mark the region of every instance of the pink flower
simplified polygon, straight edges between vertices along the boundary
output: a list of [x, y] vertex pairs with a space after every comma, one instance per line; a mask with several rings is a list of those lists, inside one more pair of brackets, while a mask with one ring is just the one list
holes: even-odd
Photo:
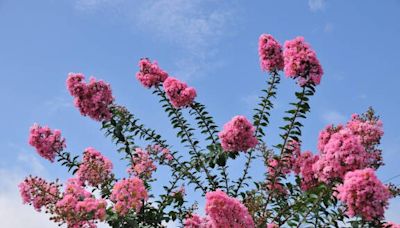
[[353, 133], [360, 136], [362, 140], [362, 143], [366, 146], [375, 145], [379, 143], [381, 138], [384, 134], [383, 129], [383, 124], [381, 120], [368, 120], [363, 118], [357, 114], [353, 114], [350, 121], [347, 123], [346, 127], [350, 129]]
[[316, 178], [315, 179], [315, 174], [313, 169], [313, 165], [318, 161], [319, 157], [318, 155], [313, 155], [311, 151], [306, 151], [300, 154], [300, 156], [296, 158], [295, 162], [294, 169], [293, 169], [296, 174], [300, 174], [302, 178], [301, 181], [301, 190], [306, 191], [315, 186], [318, 182]]
[[175, 108], [178, 108], [190, 106], [190, 105], [194, 100], [197, 94], [196, 95], [196, 90], [192, 87], [188, 87], [187, 84], [182, 82], [177, 79], [172, 77], [168, 77], [163, 83], [164, 89], [169, 100]]
[[339, 185], [337, 188], [338, 193], [337, 198], [347, 205], [347, 215], [353, 217], [357, 215], [368, 221], [375, 219], [381, 219], [384, 215], [384, 211], [388, 206], [388, 200], [391, 195], [388, 189], [376, 176], [374, 170], [370, 168], [359, 170], [357, 170], [346, 173], [343, 184]]
[[343, 129], [333, 134], [332, 134], [328, 142], [324, 147], [323, 152], [317, 162], [313, 164], [313, 169], [316, 175], [320, 181], [327, 183], [335, 179], [339, 179], [343, 178], [346, 172], [351, 171], [358, 169], [365, 168], [368, 164], [368, 154], [362, 144], [359, 136], [355, 135], [348, 129]]
[[155, 86], [161, 83], [168, 77], [168, 73], [167, 73], [160, 68], [155, 60], [152, 64], [150, 60], [146, 58], [142, 58], [139, 62], [139, 66], [140, 70], [141, 71], [137, 72], [136, 77], [141, 83], [141, 84], [147, 88], [152, 88], [150, 87]]
[[284, 70], [287, 77], [298, 78], [298, 82], [301, 87], [307, 84], [319, 85], [320, 81], [323, 74], [323, 70], [320, 64], [315, 52], [311, 48], [309, 44], [305, 42], [303, 37], [297, 37], [293, 40], [287, 41], [285, 43], [285, 50], [283, 51], [284, 61]]
[[83, 184], [78, 178], [72, 178], [68, 180], [63, 197], [56, 203], [54, 211], [55, 216], [51, 219], [57, 222], [67, 223], [68, 227], [96, 227], [95, 224], [96, 221], [104, 221], [106, 214], [106, 208], [107, 204], [105, 200], [101, 199], [97, 199], [89, 192], [84, 189]]
[[115, 203], [114, 208], [117, 213], [122, 216], [127, 214], [131, 209], [135, 209], [136, 211], [140, 211], [142, 204], [142, 200], [147, 200], [148, 196], [147, 191], [142, 180], [135, 177], [127, 179], [123, 179], [119, 181], [114, 185], [110, 199]]
[[110, 85], [101, 80], [97, 81], [92, 77], [87, 85], [84, 81], [84, 75], [80, 73], [69, 73], [67, 81], [67, 87], [70, 93], [74, 98], [75, 105], [80, 111], [82, 115], [87, 116], [95, 120], [99, 121], [108, 120], [111, 118], [111, 114], [109, 110], [109, 106], [113, 103], [114, 98], [113, 98]]
[[54, 205], [58, 199], [60, 194], [59, 189], [59, 185], [53, 182], [48, 183], [44, 179], [37, 177], [32, 177], [28, 177], [22, 182], [18, 185], [21, 196], [24, 204], [32, 204], [36, 211], [41, 211], [42, 207], [46, 207], [50, 205]]
[[128, 173], [133, 174], [137, 176], [148, 178], [150, 178], [152, 174], [157, 168], [154, 164], [152, 159], [150, 156], [149, 152], [140, 148], [136, 148], [135, 151], [134, 157], [132, 159], [132, 164], [130, 168], [128, 168]]
[[261, 68], [262, 70], [266, 71], [271, 72], [275, 70], [280, 71], [278, 70], [283, 70], [284, 66], [284, 62], [282, 52], [282, 48], [280, 44], [269, 34], [262, 34], [259, 39], [259, 45], [258, 49]]
[[339, 131], [340, 130], [344, 128], [342, 127], [344, 126], [340, 125], [336, 127], [332, 125], [327, 125], [329, 126], [326, 126], [324, 130], [323, 130], [319, 133], [317, 149], [322, 153], [324, 153], [325, 146], [329, 141], [331, 137], [331, 135]]
[[221, 141], [222, 148], [226, 151], [246, 151], [251, 148], [253, 148], [257, 145], [258, 141], [254, 134], [255, 129], [253, 125], [243, 116], [235, 116], [232, 120], [225, 124], [223, 130], [218, 134]]
[[268, 223], [270, 224], [267, 224], [266, 228], [279, 228], [279, 226], [278, 225], [273, 223]]
[[213, 192], [208, 192], [206, 195], [206, 204], [205, 209], [208, 216], [210, 220], [213, 225], [212, 227], [219, 227], [248, 228], [255, 227], [253, 220], [249, 213], [247, 208], [238, 200], [230, 197], [225, 193], [220, 190], [217, 190]]
[[110, 178], [111, 173], [113, 166], [110, 160], [102, 155], [100, 152], [91, 147], [89, 147], [84, 151], [82, 164], [81, 163], [77, 172], [77, 176], [83, 183], [86, 182], [90, 185], [95, 187], [101, 184]]
[[66, 147], [65, 143], [65, 139], [61, 137], [61, 130], [51, 130], [48, 126], [42, 127], [38, 124], [34, 124], [30, 129], [29, 142], [30, 145], [36, 148], [37, 151], [40, 156], [52, 162], [53, 162], [57, 154], [59, 153]]
[[187, 228], [213, 228], [216, 227], [212, 225], [208, 217], [205, 217], [203, 218], [198, 215], [194, 214], [192, 214], [191, 217], [186, 218], [184, 223], [184, 227]]

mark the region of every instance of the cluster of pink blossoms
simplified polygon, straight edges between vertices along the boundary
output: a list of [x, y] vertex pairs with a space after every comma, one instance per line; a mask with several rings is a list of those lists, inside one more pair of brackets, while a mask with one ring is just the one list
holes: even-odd
[[208, 217], [200, 217], [199, 215], [193, 214], [192, 213], [191, 217], [186, 218], [184, 223], [184, 227], [187, 228], [214, 228]]
[[168, 77], [163, 83], [164, 89], [168, 98], [174, 107], [177, 108], [186, 107], [190, 105], [194, 100], [196, 96], [197, 96], [196, 91], [193, 87], [188, 87], [186, 83], [182, 82], [177, 79], [172, 77]]
[[319, 156], [317, 155], [313, 155], [314, 154], [310, 151], [306, 151], [302, 153], [296, 159], [293, 171], [297, 174], [300, 174], [302, 178], [301, 181], [301, 190], [306, 191], [315, 186], [318, 182], [316, 178], [315, 177], [315, 173], [313, 169], [313, 165], [319, 160]]
[[150, 88], [159, 84], [163, 82], [168, 77], [168, 73], [164, 71], [160, 68], [155, 60], [152, 64], [149, 59], [145, 58], [144, 58], [139, 61], [139, 67], [140, 71], [136, 73], [136, 78], [140, 81], [142, 85], [148, 88]]
[[258, 140], [254, 135], [255, 129], [253, 125], [243, 116], [234, 116], [229, 122], [225, 124], [222, 131], [218, 135], [221, 140], [221, 145], [225, 151], [231, 151], [235, 152], [240, 151], [246, 151], [251, 148], [253, 148], [258, 144]]
[[123, 179], [119, 181], [114, 185], [110, 199], [112, 201], [115, 203], [114, 208], [116, 212], [120, 215], [126, 215], [131, 209], [135, 209], [136, 211], [140, 211], [142, 204], [142, 200], [147, 200], [148, 196], [147, 191], [142, 180], [136, 177], [132, 177], [128, 179]]
[[266, 228], [279, 228], [279, 226], [278, 225], [273, 223], [268, 223], [270, 224], [267, 224]]
[[283, 70], [284, 66], [284, 62], [282, 52], [282, 46], [269, 34], [262, 34], [259, 39], [259, 44], [258, 49], [260, 61], [261, 69], [269, 72]]
[[354, 216], [358, 215], [363, 217], [364, 220], [370, 221], [376, 218], [382, 218], [384, 215], [384, 211], [388, 205], [388, 200], [391, 195], [388, 189], [376, 176], [374, 170], [370, 168], [365, 168], [367, 169], [357, 170], [346, 173], [343, 184], [339, 185], [337, 188], [338, 193], [336, 197], [347, 205], [347, 214], [350, 216]]
[[351, 116], [351, 120], [347, 123], [346, 127], [348, 128], [357, 135], [361, 136], [362, 142], [365, 146], [367, 146], [374, 145], [379, 143], [381, 138], [384, 134], [383, 129], [383, 124], [381, 120], [369, 120], [361, 118], [358, 114], [354, 114]]
[[296, 37], [295, 39], [285, 42], [285, 48], [283, 52], [284, 62], [284, 71], [287, 76], [293, 78], [298, 78], [298, 82], [300, 86], [303, 86], [310, 83], [316, 85], [320, 84], [321, 78], [323, 74], [323, 70], [321, 66], [314, 50], [312, 50], [309, 44], [305, 42], [303, 37]]
[[89, 147], [84, 151], [83, 156], [83, 160], [79, 167], [77, 172], [77, 176], [83, 183], [87, 182], [91, 186], [97, 186], [103, 183], [110, 178], [111, 173], [113, 166], [110, 160], [102, 155], [100, 152], [91, 147]]
[[61, 130], [51, 130], [48, 126], [42, 127], [36, 123], [30, 128], [29, 143], [31, 146], [35, 147], [39, 155], [48, 160], [52, 162], [54, 161], [56, 155], [60, 152], [66, 147], [65, 143], [65, 139], [61, 137]]
[[24, 204], [32, 204], [36, 211], [41, 211], [42, 207], [46, 207], [47, 205], [54, 204], [57, 202], [60, 196], [59, 185], [53, 182], [49, 183], [43, 179], [38, 177], [32, 177], [28, 177], [22, 182], [18, 185], [21, 196]]
[[400, 224], [396, 224], [392, 222], [387, 222], [384, 226], [384, 228], [400, 228]]
[[360, 138], [348, 129], [341, 129], [341, 130], [331, 135], [329, 141], [325, 144], [324, 149], [321, 154], [317, 162], [312, 166], [319, 180], [327, 183], [335, 179], [342, 179], [347, 172], [359, 169], [366, 168], [369, 156], [362, 144]]
[[68, 180], [63, 197], [56, 203], [54, 211], [56, 216], [52, 218], [55, 222], [63, 222], [67, 223], [68, 227], [96, 227], [95, 224], [96, 221], [104, 221], [106, 214], [106, 208], [107, 204], [105, 200], [101, 199], [97, 199], [89, 192], [84, 189], [83, 184], [78, 178], [72, 178]]
[[89, 82], [90, 83], [85, 83], [84, 79], [84, 75], [80, 73], [69, 73], [67, 80], [67, 87], [70, 93], [74, 98], [75, 105], [80, 111], [82, 115], [91, 117], [93, 119], [98, 121], [109, 120], [112, 115], [109, 110], [109, 106], [111, 105], [114, 99], [112, 93], [110, 85], [101, 80], [97, 81], [92, 77]]
[[205, 208], [207, 216], [208, 217], [202, 218], [197, 215], [193, 215], [185, 221], [185, 228], [222, 228], [226, 227], [241, 228], [250, 228], [255, 227], [253, 220], [247, 209], [238, 199], [230, 197], [227, 194], [220, 190], [217, 190], [213, 192], [208, 192], [206, 195], [206, 204]]
[[153, 145], [150, 149], [151, 151], [155, 152], [155, 154], [161, 153], [163, 159], [167, 159], [165, 160], [169, 161], [173, 160], [173, 156], [168, 148], [164, 148], [159, 145], [155, 144], [157, 145]]
[[132, 159], [132, 163], [131, 167], [128, 168], [128, 173], [133, 174], [140, 177], [144, 176], [146, 178], [150, 178], [152, 174], [152, 173], [158, 168], [154, 165], [153, 160], [150, 156], [149, 152], [140, 148], [136, 148], [135, 151], [136, 152], [133, 158]]

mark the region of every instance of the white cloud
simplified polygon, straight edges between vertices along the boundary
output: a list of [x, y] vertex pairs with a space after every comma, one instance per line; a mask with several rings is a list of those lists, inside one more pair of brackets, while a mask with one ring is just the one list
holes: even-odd
[[308, 3], [309, 7], [312, 12], [320, 11], [325, 9], [326, 1], [327, 0], [309, 0]]
[[345, 122], [347, 118], [342, 114], [336, 111], [329, 111], [327, 112], [326, 112], [322, 115], [322, 119], [328, 124], [337, 124]]
[[148, 35], [150, 39], [155, 39], [160, 42], [171, 45], [177, 49], [173, 56], [175, 67], [174, 71], [183, 75], [179, 75], [180, 78], [192, 78], [192, 76], [202, 75], [211, 68], [218, 66], [213, 57], [217, 51], [216, 46], [220, 40], [226, 33], [225, 28], [232, 20], [232, 16], [234, 11], [233, 7], [222, 7], [222, 3], [218, 1], [212, 0], [202, 1], [204, 0], [163, 0], [133, 1], [119, 0], [115, 1], [109, 0], [76, 0], [76, 9], [83, 11], [91, 11], [96, 10], [107, 11], [116, 14], [135, 28]]

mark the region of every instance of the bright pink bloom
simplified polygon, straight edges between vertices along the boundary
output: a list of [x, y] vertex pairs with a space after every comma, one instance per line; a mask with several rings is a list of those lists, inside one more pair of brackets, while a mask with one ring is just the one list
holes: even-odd
[[360, 116], [357, 114], [353, 114], [350, 121], [347, 123], [346, 127], [350, 129], [353, 133], [360, 136], [362, 140], [362, 143], [366, 146], [375, 145], [379, 143], [381, 138], [384, 134], [383, 129], [383, 124], [381, 120], [368, 120], [364, 119]]
[[187, 228], [215, 228], [215, 226], [213, 226], [208, 217], [200, 217], [199, 215], [193, 214], [192, 213], [191, 217], [186, 218], [184, 223], [184, 227]]
[[293, 40], [287, 41], [285, 43], [285, 48], [283, 52], [284, 60], [284, 70], [287, 77], [298, 78], [298, 82], [301, 87], [307, 84], [311, 84], [316, 85], [320, 84], [320, 81], [323, 74], [323, 70], [321, 66], [314, 50], [312, 50], [309, 44], [305, 42], [303, 37], [297, 37]]
[[149, 59], [145, 58], [144, 58], [139, 61], [139, 65], [140, 71], [136, 73], [136, 78], [140, 81], [142, 85], [148, 88], [150, 88], [159, 84], [163, 82], [168, 77], [168, 73], [167, 73], [160, 68], [155, 60], [152, 64]]
[[253, 220], [249, 213], [247, 208], [238, 200], [234, 198], [229, 197], [227, 194], [220, 190], [217, 190], [213, 192], [208, 192], [206, 195], [206, 204], [205, 209], [208, 216], [214, 227], [218, 227], [246, 228], [250, 228], [255, 227]]
[[28, 177], [22, 182], [18, 185], [21, 196], [24, 204], [29, 204], [33, 206], [37, 211], [41, 211], [42, 207], [45, 207], [50, 205], [54, 205], [57, 201], [60, 194], [59, 189], [59, 185], [53, 182], [48, 183], [44, 179], [37, 177], [32, 177]]
[[218, 135], [221, 140], [221, 145], [225, 151], [234, 151], [232, 152], [241, 151], [246, 151], [251, 148], [253, 148], [257, 145], [258, 141], [254, 134], [255, 129], [253, 125], [243, 116], [235, 116], [229, 122], [225, 124], [223, 129]]
[[270, 224], [267, 224], [266, 228], [279, 228], [279, 226], [278, 225], [273, 223], [268, 223]]
[[154, 165], [153, 160], [150, 156], [149, 152], [140, 148], [136, 148], [135, 151], [134, 157], [132, 159], [132, 164], [130, 168], [128, 168], [128, 173], [133, 174], [140, 177], [150, 178], [153, 172], [158, 168]]
[[135, 209], [136, 211], [140, 211], [142, 204], [142, 200], [148, 200], [148, 195], [143, 182], [141, 179], [134, 177], [127, 179], [123, 179], [119, 181], [114, 185], [110, 199], [112, 201], [115, 203], [114, 208], [116, 212], [120, 215], [124, 215], [128, 213], [130, 209]]
[[87, 116], [95, 120], [99, 121], [108, 120], [111, 118], [111, 114], [109, 110], [109, 106], [113, 103], [114, 98], [113, 98], [111, 89], [110, 85], [101, 80], [97, 81], [92, 77], [89, 82], [90, 83], [85, 83], [83, 74], [79, 73], [69, 73], [67, 81], [67, 87], [70, 93], [74, 98], [75, 105], [80, 111], [82, 115]]
[[296, 174], [300, 174], [302, 178], [301, 181], [301, 189], [305, 191], [306, 191], [315, 186], [318, 182], [316, 178], [315, 179], [315, 174], [313, 169], [313, 165], [318, 161], [319, 157], [318, 155], [312, 155], [314, 154], [310, 151], [306, 151], [300, 154], [300, 156], [296, 158], [295, 162], [294, 169], [293, 169]]
[[83, 156], [83, 160], [79, 167], [77, 172], [77, 176], [83, 183], [87, 182], [91, 186], [97, 186], [101, 184], [110, 178], [111, 173], [113, 166], [110, 160], [102, 155], [100, 152], [91, 147], [89, 147], [84, 151]]
[[313, 169], [317, 176], [320, 181], [327, 183], [334, 179], [339, 179], [343, 178], [346, 172], [364, 168], [368, 165], [368, 158], [369, 156], [362, 144], [359, 136], [355, 135], [348, 129], [343, 129], [333, 134], [332, 134], [328, 142], [324, 147], [323, 152], [317, 162], [313, 165]]
[[320, 152], [320, 153], [324, 153], [325, 146], [329, 141], [332, 135], [342, 129], [343, 129], [343, 126], [341, 125], [336, 126], [336, 127], [332, 125], [328, 125], [319, 133], [318, 142], [318, 143], [317, 147]]
[[376, 177], [374, 169], [369, 168], [361, 170], [357, 170], [346, 173], [343, 184], [339, 185], [337, 188], [338, 191], [337, 198], [347, 205], [347, 215], [352, 217], [357, 215], [368, 221], [375, 219], [381, 219], [384, 215], [384, 211], [388, 206], [388, 200], [391, 195], [389, 189]]
[[177, 79], [172, 77], [168, 77], [163, 83], [164, 89], [169, 100], [175, 108], [178, 108], [190, 106], [190, 105], [194, 100], [196, 96], [197, 96], [196, 91], [193, 87], [188, 87], [186, 83], [182, 82]]
[[104, 221], [106, 214], [106, 208], [107, 204], [105, 200], [101, 199], [97, 199], [89, 192], [83, 188], [83, 184], [78, 178], [72, 178], [68, 180], [63, 197], [56, 203], [54, 213], [56, 216], [51, 219], [55, 220], [53, 221], [67, 223], [68, 227], [96, 227], [95, 224], [96, 221]]
[[29, 143], [31, 146], [35, 147], [39, 155], [48, 160], [53, 162], [57, 154], [63, 150], [66, 146], [65, 143], [65, 139], [61, 137], [61, 130], [51, 130], [48, 126], [42, 127], [36, 123], [30, 128]]
[[284, 66], [284, 62], [282, 52], [282, 46], [269, 34], [262, 34], [259, 39], [259, 44], [258, 49], [261, 68], [262, 70], [270, 72], [277, 70], [275, 71], [283, 70]]

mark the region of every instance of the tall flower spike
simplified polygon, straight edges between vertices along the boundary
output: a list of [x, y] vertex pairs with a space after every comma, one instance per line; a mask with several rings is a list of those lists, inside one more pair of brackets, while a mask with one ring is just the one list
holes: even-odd
[[194, 100], [197, 94], [196, 95], [196, 90], [192, 87], [188, 87], [186, 83], [182, 82], [177, 79], [172, 77], [169, 77], [164, 81], [163, 86], [164, 84], [164, 89], [168, 98], [174, 107], [177, 108], [186, 107], [190, 105]]
[[258, 49], [261, 69], [268, 72], [271, 72], [275, 70], [280, 71], [278, 70], [283, 70], [284, 66], [284, 63], [282, 51], [282, 46], [274, 39], [272, 35], [268, 34], [262, 34], [259, 39], [259, 44]]
[[246, 151], [251, 148], [253, 148], [257, 145], [258, 141], [254, 134], [255, 129], [253, 125], [243, 116], [235, 116], [232, 120], [225, 124], [223, 130], [219, 133], [219, 137], [221, 140], [221, 145], [225, 151], [231, 151], [235, 152], [240, 151]]
[[303, 37], [297, 37], [293, 40], [287, 41], [285, 43], [285, 48], [283, 53], [284, 59], [284, 71], [287, 77], [290, 77], [295, 79], [297, 78], [300, 86], [304, 86], [307, 84], [311, 84], [316, 85], [320, 84], [321, 78], [323, 74], [323, 70], [321, 66], [314, 50], [312, 50], [309, 44], [305, 42]]
[[35, 147], [39, 155], [48, 160], [54, 162], [56, 155], [60, 152], [66, 147], [64, 138], [62, 138], [60, 130], [52, 130], [46, 126], [42, 127], [36, 123], [30, 128], [29, 143], [31, 146]]
[[136, 77], [144, 87], [149, 88], [150, 88], [159, 84], [165, 81], [165, 80], [168, 76], [168, 73], [162, 70], [158, 65], [156, 61], [155, 60], [152, 64], [149, 59], [145, 58], [144, 58], [139, 61], [139, 72], [137, 72]]

